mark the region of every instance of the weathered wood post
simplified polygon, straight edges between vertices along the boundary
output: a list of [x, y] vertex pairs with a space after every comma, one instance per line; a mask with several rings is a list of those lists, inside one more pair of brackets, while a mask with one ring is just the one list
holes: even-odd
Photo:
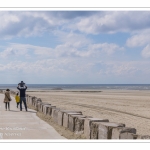
[[93, 118], [86, 118], [84, 122], [84, 134], [87, 139], [91, 139], [91, 126], [92, 122], [109, 122], [109, 120], [107, 119]]
[[112, 129], [118, 127], [125, 127], [125, 124], [112, 122], [92, 122], [91, 127], [91, 139], [112, 139]]

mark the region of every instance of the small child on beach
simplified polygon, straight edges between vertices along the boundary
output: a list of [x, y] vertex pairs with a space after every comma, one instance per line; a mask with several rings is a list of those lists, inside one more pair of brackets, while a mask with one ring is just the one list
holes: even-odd
[[15, 97], [17, 105], [17, 109], [18, 107], [18, 106], [20, 102], [20, 97], [18, 96], [18, 92]]

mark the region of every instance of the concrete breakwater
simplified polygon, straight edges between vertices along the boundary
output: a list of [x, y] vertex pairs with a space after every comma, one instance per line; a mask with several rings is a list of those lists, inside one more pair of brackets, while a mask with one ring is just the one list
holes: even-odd
[[[94, 118], [91, 116], [87, 116], [80, 111], [68, 110], [63, 110], [59, 108], [56, 107], [58, 106], [53, 106], [53, 104], [46, 103], [42, 102], [42, 100], [36, 97], [30, 96], [31, 95], [26, 95], [27, 101], [28, 106], [32, 106], [34, 109], [43, 114], [46, 116], [50, 116], [57, 125], [62, 126], [66, 128], [72, 132], [78, 134], [84, 134], [84, 136], [88, 139], [149, 139], [150, 137], [150, 136], [146, 135], [137, 135], [136, 133], [136, 129], [131, 127], [126, 127], [126, 125], [121, 123], [115, 122], [108, 122], [110, 121], [106, 118]], [[11, 94], [16, 94], [16, 92], [15, 91], [11, 91]]]

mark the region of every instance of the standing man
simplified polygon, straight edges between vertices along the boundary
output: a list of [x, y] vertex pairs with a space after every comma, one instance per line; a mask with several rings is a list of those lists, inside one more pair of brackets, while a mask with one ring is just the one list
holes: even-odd
[[20, 92], [20, 111], [22, 111], [22, 103], [23, 101], [26, 111], [27, 111], [26, 97], [24, 96], [26, 96], [25, 92], [26, 92], [27, 87], [23, 81], [20, 82], [22, 83], [19, 83], [17, 88]]

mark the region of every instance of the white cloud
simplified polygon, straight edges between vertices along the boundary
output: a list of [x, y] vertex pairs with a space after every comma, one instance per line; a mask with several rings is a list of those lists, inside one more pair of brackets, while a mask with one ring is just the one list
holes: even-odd
[[121, 51], [125, 49], [124, 48], [117, 45], [118, 44], [110, 43], [102, 43], [94, 44], [92, 40], [83, 35], [74, 33], [58, 32], [54, 34], [56, 35], [54, 36], [58, 36], [61, 44], [57, 45], [54, 48], [48, 47], [37, 46], [28, 44], [11, 43], [7, 46], [6, 46], [4, 51], [0, 52], [0, 57], [6, 58], [9, 57], [13, 56], [14, 57], [25, 56], [26, 59], [34, 59], [34, 61], [39, 59], [56, 58], [62, 58], [60, 57], [67, 58], [80, 57], [85, 58], [98, 57], [104, 55], [111, 55], [117, 52], [117, 51]]
[[12, 13], [6, 12], [2, 12], [1, 10], [0, 14], [1, 22], [0, 26], [0, 30], [3, 30], [7, 27], [16, 23], [19, 23], [20, 21], [19, 17], [16, 15]]
[[98, 54], [100, 51], [101, 55], [102, 53], [106, 53], [106, 54], [110, 55], [116, 52], [116, 51], [120, 51], [124, 50], [124, 48], [117, 45], [118, 44], [110, 43], [102, 43], [98, 44], [92, 44], [89, 46], [89, 50], [90, 48], [93, 52], [95, 50]]
[[21, 44], [15, 43], [11, 43], [4, 51], [0, 52], [0, 57], [6, 58], [9, 57], [15, 57], [26, 56], [28, 58], [30, 56], [34, 56], [34, 54], [37, 55], [42, 56], [42, 55], [46, 56], [51, 54], [52, 56], [52, 54], [51, 50], [53, 49], [46, 47], [36, 46], [28, 44]]
[[150, 43], [150, 30], [146, 30], [146, 31], [138, 33], [134, 35], [127, 39], [126, 44], [128, 47], [136, 47], [143, 46], [149, 43]]
[[0, 12], [1, 23], [0, 26], [0, 38], [7, 39], [7, 38], [18, 37], [16, 36], [21, 37], [19, 36], [25, 37], [38, 35], [39, 37], [42, 33], [46, 32], [49, 32], [53, 30], [58, 26], [65, 23], [65, 21], [62, 17], [62, 19], [55, 17], [55, 15], [49, 12], [49, 13], [41, 11], [37, 12], [33, 11], [12, 11], [8, 12]]
[[[149, 75], [150, 71], [149, 67], [150, 63], [150, 62], [130, 61], [126, 62], [126, 61], [121, 62], [119, 61], [107, 61], [107, 62], [90, 59], [91, 60], [83, 59], [85, 60], [81, 59], [79, 62], [79, 59], [73, 58], [75, 59], [67, 59], [62, 58], [58, 59], [52, 59], [40, 60], [33, 62], [27, 62], [15, 61], [8, 63], [4, 65], [0, 63], [0, 71], [4, 73], [6, 72], [10, 72], [14, 71], [19, 74], [20, 71], [25, 74], [31, 74], [29, 75], [35, 74], [45, 76], [55, 76], [55, 75], [59, 76], [63, 76], [74, 75], [76, 76], [84, 74], [95, 76], [95, 77], [99, 75], [99, 77], [116, 77], [114, 78], [121, 77], [128, 78], [133, 77], [135, 78], [140, 75], [145, 76]], [[95, 71], [92, 69], [96, 66]]]
[[16, 44], [13, 44], [11, 45], [3, 51], [1, 52], [0, 53], [0, 57], [6, 58], [9, 57], [19, 56], [26, 55], [28, 51], [28, 49], [25, 49], [27, 48], [23, 46], [25, 45], [18, 44], [14, 45]]
[[69, 28], [76, 30], [78, 30], [85, 33], [90, 34], [108, 33], [125, 32], [130, 32], [128, 33], [135, 32], [142, 30], [149, 29], [150, 17], [150, 12], [148, 11], [108, 11], [101, 13], [96, 13], [88, 17], [85, 17], [79, 20], [78, 18], [74, 23], [69, 25]]
[[137, 67], [137, 66], [132, 64], [132, 62], [128, 62], [130, 63], [127, 62], [126, 63], [116, 64], [114, 65], [111, 71], [112, 73], [118, 76], [126, 76], [124, 75], [128, 76], [128, 77], [132, 75], [135, 76], [137, 73], [141, 68]]
[[[56, 78], [52, 82], [57, 84], [57, 80], [61, 79], [65, 82], [66, 80], [66, 83], [76, 83], [78, 77], [82, 82], [82, 78], [86, 79], [84, 80], [89, 80], [89, 83], [93, 83], [91, 82], [94, 81], [94, 83], [105, 83], [103, 80], [104, 78], [107, 83], [108, 79], [111, 79], [109, 83], [114, 83], [114, 81], [118, 81], [117, 83], [119, 83], [119, 78], [122, 78], [122, 83], [126, 83], [126, 79], [129, 79], [130, 83], [137, 81], [137, 83], [142, 83], [142, 79], [144, 82], [149, 83], [150, 66], [150, 62], [148, 61], [125, 61], [109, 60], [109, 56], [106, 61], [98, 58], [100, 57], [94, 58], [89, 57], [88, 59], [85, 57], [61, 57], [57, 58], [52, 58], [36, 59], [33, 61], [12, 61], [10, 58], [10, 61], [5, 63], [1, 62], [0, 65], [0, 69], [1, 75], [7, 75], [8, 77], [9, 73], [12, 77], [12, 78], [16, 76], [19, 78], [23, 76], [30, 78], [31, 82], [34, 78], [39, 79], [35, 82], [37, 83], [41, 82], [40, 78], [45, 78], [46, 83], [52, 83], [47, 81], [49, 81], [53, 78]], [[69, 82], [69, 78], [73, 79]]]
[[[130, 79], [130, 83], [132, 83], [132, 81], [134, 81], [140, 78], [142, 79], [136, 83], [141, 83], [142, 80], [143, 80], [142, 76], [145, 76], [145, 80], [146, 79], [149, 79], [147, 77], [149, 76], [150, 70], [148, 66], [150, 65], [150, 62], [148, 61], [121, 61], [123, 62], [117, 61], [109, 61], [107, 62], [103, 62], [103, 66], [99, 71], [99, 75], [105, 77], [105, 78], [110, 77], [111, 77], [112, 81], [114, 77], [114, 79], [121, 78], [127, 80], [125, 79]], [[147, 82], [148, 84], [149, 80]]]
[[130, 32], [128, 33], [141, 31], [149, 28], [150, 18], [150, 12], [148, 11], [96, 11], [88, 12], [90, 11], [85, 12], [85, 11], [80, 12], [76, 11], [69, 11], [71, 12], [65, 11], [60, 12], [58, 11], [15, 11], [5, 12], [1, 11], [0, 14], [1, 21], [0, 28], [0, 38], [10, 38], [18, 36], [21, 37], [25, 37], [38, 35], [39, 36], [44, 33], [49, 32], [54, 32], [55, 30], [64, 31], [68, 31], [68, 32], [76, 30], [84, 33], [91, 34], [107, 33], [126, 32]]
[[148, 44], [142, 51], [142, 53], [141, 53], [144, 58], [150, 58], [150, 44]]

